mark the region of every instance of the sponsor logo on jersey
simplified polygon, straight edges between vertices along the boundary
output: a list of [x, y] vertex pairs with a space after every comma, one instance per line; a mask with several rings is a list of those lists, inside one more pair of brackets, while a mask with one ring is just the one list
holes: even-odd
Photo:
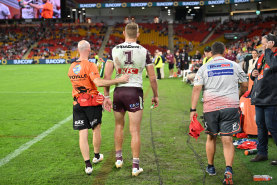
[[221, 63], [217, 64], [209, 64], [207, 67], [207, 69], [216, 69], [225, 68], [229, 68], [233, 67], [233, 64], [229, 63]]
[[81, 70], [81, 66], [78, 64], [73, 68], [73, 72], [76, 74], [78, 74]]
[[125, 45], [120, 45], [115, 47], [118, 48], [116, 49], [121, 48], [121, 49], [124, 48], [139, 48], [139, 46]]
[[219, 76], [229, 75], [233, 75], [234, 73], [233, 69], [224, 69], [222, 70], [214, 70], [208, 71], [208, 77]]
[[138, 69], [136, 68], [119, 68], [118, 71], [119, 74], [138, 74]]
[[82, 79], [87, 78], [87, 74], [83, 74], [85, 75], [77, 75], [69, 76], [70, 79]]

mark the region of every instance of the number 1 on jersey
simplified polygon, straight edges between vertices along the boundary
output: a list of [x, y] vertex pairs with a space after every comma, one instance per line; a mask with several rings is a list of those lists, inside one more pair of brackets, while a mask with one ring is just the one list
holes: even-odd
[[126, 57], [125, 64], [133, 64], [132, 57], [132, 51], [124, 51], [124, 53]]

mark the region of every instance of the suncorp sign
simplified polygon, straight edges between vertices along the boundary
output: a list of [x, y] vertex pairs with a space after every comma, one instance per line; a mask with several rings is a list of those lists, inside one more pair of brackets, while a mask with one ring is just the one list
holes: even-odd
[[13, 63], [16, 64], [32, 64], [33, 60], [13, 60]]
[[45, 62], [45, 64], [65, 64], [66, 63], [65, 59], [46, 59]]

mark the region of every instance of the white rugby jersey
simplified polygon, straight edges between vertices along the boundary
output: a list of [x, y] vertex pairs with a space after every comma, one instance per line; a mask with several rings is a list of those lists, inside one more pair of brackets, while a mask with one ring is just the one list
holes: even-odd
[[35, 15], [34, 8], [29, 5], [25, 5], [24, 9], [23, 7], [22, 10], [22, 18], [25, 19], [31, 19], [35, 18]]
[[122, 84], [118, 84], [117, 87], [142, 87], [142, 73], [144, 68], [148, 65], [152, 65], [152, 61], [151, 61], [149, 52], [142, 46], [134, 42], [130, 43], [125, 42], [116, 46], [112, 49], [112, 55], [113, 61], [116, 71], [116, 78], [118, 78], [124, 74], [128, 74], [130, 76], [129, 81], [128, 83]]

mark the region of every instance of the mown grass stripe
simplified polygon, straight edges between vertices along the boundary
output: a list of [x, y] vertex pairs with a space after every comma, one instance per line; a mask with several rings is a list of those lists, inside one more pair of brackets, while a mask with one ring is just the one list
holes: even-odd
[[32, 140], [22, 145], [17, 149], [13, 152], [9, 154], [5, 157], [0, 160], [0, 167], [1, 167], [6, 164], [14, 158], [16, 157], [29, 148], [34, 144], [38, 142], [44, 138], [59, 127], [67, 122], [72, 119], [72, 115], [69, 116], [63, 120], [59, 122], [52, 127], [47, 130], [41, 134], [36, 137]]

